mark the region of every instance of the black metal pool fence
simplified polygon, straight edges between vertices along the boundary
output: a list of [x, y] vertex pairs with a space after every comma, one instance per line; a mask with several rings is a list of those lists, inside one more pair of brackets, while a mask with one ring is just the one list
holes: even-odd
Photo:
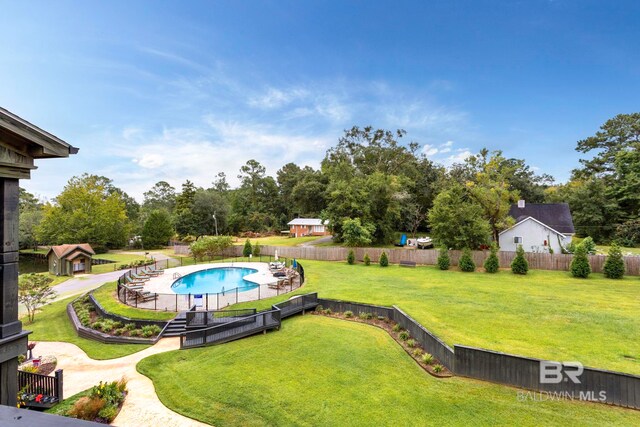
[[[133, 307], [159, 311], [168, 311], [177, 312], [195, 309], [204, 310], [219, 310], [234, 304], [268, 298], [291, 292], [297, 289], [304, 283], [305, 277], [304, 268], [297, 260], [279, 257], [278, 261], [283, 262], [286, 267], [295, 271], [297, 275], [287, 280], [275, 277], [273, 283], [260, 285], [250, 289], [242, 288], [234, 288], [215, 293], [190, 294], [162, 293], [150, 293], [128, 286], [128, 280], [135, 281], [135, 276], [146, 268], [163, 269], [181, 266], [217, 263], [226, 263], [233, 264], [249, 262], [270, 262], [275, 261], [275, 256], [260, 256], [256, 257], [218, 257], [196, 263], [192, 258], [178, 263], [175, 259], [157, 260], [150, 266], [139, 266], [126, 271], [117, 281], [117, 293], [119, 301]], [[176, 275], [172, 279], [178, 280], [180, 276]]]

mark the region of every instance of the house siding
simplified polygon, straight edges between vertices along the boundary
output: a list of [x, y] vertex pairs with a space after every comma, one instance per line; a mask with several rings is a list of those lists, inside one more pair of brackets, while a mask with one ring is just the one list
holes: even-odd
[[308, 236], [309, 235], [316, 236], [320, 236], [329, 235], [326, 226], [322, 225], [319, 226], [315, 225], [290, 225], [290, 235], [296, 237]]
[[[561, 253], [561, 249], [558, 240], [558, 235], [564, 246], [570, 243], [571, 236], [565, 237], [555, 232], [533, 220], [528, 219], [499, 235], [500, 250], [505, 251], [516, 251], [518, 244], [513, 242], [515, 237], [522, 237], [522, 246], [525, 252], [548, 252], [548, 247], [552, 248], [554, 253]], [[549, 246], [545, 249], [544, 242], [547, 239]]]

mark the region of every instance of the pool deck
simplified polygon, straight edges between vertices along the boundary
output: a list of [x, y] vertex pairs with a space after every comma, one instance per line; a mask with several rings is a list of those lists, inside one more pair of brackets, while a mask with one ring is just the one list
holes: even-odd
[[220, 263], [202, 264], [187, 266], [171, 268], [165, 270], [164, 274], [156, 277], [152, 277], [145, 285], [145, 291], [156, 293], [175, 293], [171, 286], [179, 277], [173, 277], [177, 272], [181, 277], [198, 271], [215, 268], [234, 267], [255, 269], [259, 271], [255, 273], [244, 276], [245, 279], [258, 285], [269, 285], [277, 282], [277, 280], [269, 270], [269, 263], [250, 262], [231, 262], [229, 263]]
[[300, 287], [300, 279], [297, 275], [293, 281], [286, 286], [276, 287], [278, 281], [269, 270], [269, 264], [257, 262], [230, 262], [226, 263], [215, 263], [186, 266], [165, 269], [162, 275], [153, 277], [144, 284], [144, 290], [158, 295], [155, 298], [147, 301], [138, 301], [134, 304], [129, 299], [127, 304], [142, 308], [159, 310], [180, 311], [189, 310], [193, 303], [191, 296], [186, 294], [176, 294], [170, 286], [179, 278], [176, 273], [181, 277], [194, 272], [212, 268], [239, 267], [255, 269], [257, 272], [243, 277], [247, 280], [256, 283], [258, 287], [240, 292], [236, 292], [234, 288], [222, 293], [210, 293], [200, 309], [222, 309], [237, 303], [265, 299], [290, 292]]

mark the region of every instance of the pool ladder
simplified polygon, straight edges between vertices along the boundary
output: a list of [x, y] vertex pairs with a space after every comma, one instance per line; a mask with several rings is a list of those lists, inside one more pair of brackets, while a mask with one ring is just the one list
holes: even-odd
[[176, 272], [174, 272], [173, 275], [173, 279], [178, 279], [182, 277], [182, 275], [180, 273]]

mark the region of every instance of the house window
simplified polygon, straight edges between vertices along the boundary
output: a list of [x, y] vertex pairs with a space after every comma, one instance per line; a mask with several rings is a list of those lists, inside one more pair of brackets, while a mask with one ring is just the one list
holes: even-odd
[[516, 237], [518, 236], [514, 237], [514, 243], [517, 244], [522, 244], [523, 242], [523, 238], [521, 237]]

